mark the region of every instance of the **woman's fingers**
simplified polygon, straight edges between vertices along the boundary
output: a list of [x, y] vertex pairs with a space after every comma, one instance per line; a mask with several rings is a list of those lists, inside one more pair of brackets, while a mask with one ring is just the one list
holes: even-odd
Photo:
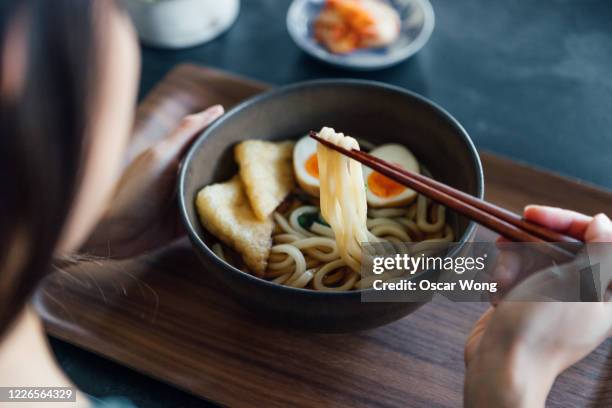
[[564, 233], [587, 242], [612, 242], [612, 221], [604, 214], [598, 214], [594, 218], [574, 211], [559, 208], [535, 205], [528, 205], [523, 212], [526, 219], [547, 227]]
[[524, 217], [528, 220], [549, 228], [566, 234], [579, 239], [583, 239], [587, 227], [591, 221], [592, 217], [573, 211], [559, 208], [536, 205], [528, 205], [524, 210]]
[[155, 149], [160, 156], [173, 159], [181, 156], [184, 151], [198, 134], [224, 113], [224, 108], [220, 105], [215, 105], [201, 112], [189, 115], [183, 118], [181, 122], [175, 130], [170, 135], [155, 146]]

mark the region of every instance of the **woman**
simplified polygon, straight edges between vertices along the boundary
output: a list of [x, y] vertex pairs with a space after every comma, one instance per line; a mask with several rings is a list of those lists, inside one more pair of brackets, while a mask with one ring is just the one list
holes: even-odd
[[[124, 256], [132, 256], [175, 238], [178, 230], [177, 218], [169, 217], [178, 158], [192, 138], [224, 111], [219, 106], [185, 118], [179, 128], [160, 143], [144, 151], [131, 163], [123, 164], [123, 152], [129, 139], [138, 84], [139, 56], [136, 37], [127, 16], [113, 0], [25, 0], [0, 2], [0, 171], [2, 182], [0, 189], [0, 386], [71, 386], [70, 382], [57, 366], [52, 356], [39, 319], [27, 304], [27, 300], [42, 277], [49, 271], [52, 258], [78, 251], [97, 223], [96, 234], [90, 237], [86, 253], [97, 243], [111, 241], [113, 248], [121, 243]], [[139, 240], [138, 248], [129, 245], [133, 236], [154, 237], [148, 241]], [[90, 406], [91, 400], [78, 394], [77, 406]]]
[[[0, 204], [0, 386], [71, 386], [70, 381], [57, 366], [49, 349], [40, 320], [26, 303], [43, 276], [49, 271], [52, 259], [79, 251], [125, 257], [134, 256], [175, 239], [179, 231], [173, 197], [174, 177], [180, 156], [195, 135], [224, 112], [220, 106], [186, 117], [176, 130], [161, 142], [146, 149], [127, 164], [122, 159], [129, 137], [138, 80], [139, 62], [136, 38], [127, 17], [113, 0], [24, 0], [20, 2], [1, 2], [0, 9], [0, 171], [2, 178]], [[495, 386], [485, 388], [491, 392], [480, 399], [479, 387], [482, 372], [513, 370], [513, 366], [491, 367], [488, 357], [503, 354], [483, 353], [499, 337], [496, 327], [515, 316], [539, 316], [532, 311], [506, 311], [502, 305], [494, 312], [499, 318], [481, 320], [490, 323], [486, 331], [476, 330], [474, 346], [470, 348], [466, 401], [472, 406], [493, 406], [488, 402], [502, 400]], [[585, 233], [591, 228], [607, 228], [606, 239], [610, 241], [610, 221], [573, 214], [581, 224], [576, 233]], [[566, 216], [549, 209], [540, 209], [548, 224]], [[595, 336], [582, 345], [577, 355], [582, 355], [595, 347], [601, 336]], [[98, 405], [94, 401], [79, 393], [76, 406]], [[576, 351], [572, 350], [566, 364], [575, 361]]]

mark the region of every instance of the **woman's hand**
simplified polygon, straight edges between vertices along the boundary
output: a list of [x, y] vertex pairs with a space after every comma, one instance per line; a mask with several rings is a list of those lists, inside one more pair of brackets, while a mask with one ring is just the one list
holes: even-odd
[[86, 254], [117, 258], [132, 257], [165, 244], [181, 235], [182, 230], [178, 217], [176, 194], [176, 179], [178, 167], [182, 155], [193, 139], [224, 112], [219, 104], [202, 112], [186, 116], [175, 130], [166, 138], [141, 153], [127, 166], [117, 185], [116, 190], [102, 219], [82, 249]]
[[[465, 358], [467, 366], [464, 397], [466, 406], [527, 407], [544, 406], [547, 394], [558, 374], [587, 355], [612, 334], [612, 302], [574, 303], [550, 302], [535, 302], [521, 300], [521, 294], [540, 282], [564, 285], [557, 276], [559, 272], [549, 269], [539, 272], [514, 288], [496, 308], [490, 308], [477, 322], [468, 338], [465, 349]], [[525, 217], [532, 221], [588, 242], [612, 242], [612, 222], [603, 214], [592, 217], [562, 209], [529, 205], [525, 211]], [[521, 274], [521, 266], [518, 258], [508, 257], [510, 261], [501, 266], [501, 277], [506, 286], [514, 286], [516, 280]]]

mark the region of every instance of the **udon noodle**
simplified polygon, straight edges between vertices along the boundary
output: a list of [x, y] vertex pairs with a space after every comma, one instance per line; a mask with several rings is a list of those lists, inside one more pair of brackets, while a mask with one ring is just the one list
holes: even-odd
[[[447, 221], [445, 208], [419, 195], [411, 205], [399, 208], [368, 209], [361, 164], [319, 144], [317, 148], [320, 185], [320, 208], [309, 204], [303, 200], [295, 199], [286, 209], [275, 212], [273, 216], [276, 224], [273, 234], [273, 244], [264, 278], [287, 286], [325, 291], [340, 291], [363, 288], [369, 285], [369, 279], [361, 279], [362, 244], [374, 242], [404, 243], [409, 242], [451, 242], [454, 238], [453, 230]], [[332, 129], [325, 128], [318, 135], [347, 149], [360, 149], [356, 139], [335, 133]]]

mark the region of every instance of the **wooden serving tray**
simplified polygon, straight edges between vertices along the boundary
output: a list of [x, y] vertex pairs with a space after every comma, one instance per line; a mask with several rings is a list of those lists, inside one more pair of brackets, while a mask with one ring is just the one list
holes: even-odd
[[[50, 276], [35, 297], [35, 304], [50, 334], [126, 365], [136, 370], [223, 405], [238, 406], [454, 407], [462, 405], [463, 367], [463, 345], [469, 329], [487, 305], [436, 300], [404, 319], [377, 329], [357, 334], [323, 335], [291, 331], [269, 325], [235, 304], [197, 260], [187, 240], [183, 239], [153, 254], [126, 261], [106, 261]], [[265, 85], [214, 70], [182, 64], [176, 68], [151, 92], [138, 109], [134, 140], [130, 152], [133, 156], [168, 133], [185, 114], [219, 103], [229, 107], [250, 96], [266, 89]], [[485, 171], [487, 199], [518, 211], [527, 203], [553, 204], [589, 213], [604, 212], [612, 215], [612, 193], [486, 153], [481, 153]], [[589, 356], [560, 376], [549, 397], [549, 406], [612, 406], [612, 341], [608, 340]], [[481, 228], [478, 235], [479, 240], [494, 240], [494, 234]]]

